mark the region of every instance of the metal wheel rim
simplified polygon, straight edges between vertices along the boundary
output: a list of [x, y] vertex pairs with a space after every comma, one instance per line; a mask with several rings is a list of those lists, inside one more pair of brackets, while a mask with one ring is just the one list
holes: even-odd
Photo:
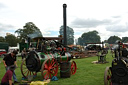
[[57, 63], [56, 59], [52, 58], [45, 60], [43, 64], [42, 65], [41, 72], [43, 79], [48, 80], [46, 79], [50, 79], [54, 76], [57, 76], [58, 70], [58, 61]]
[[112, 85], [111, 78], [111, 74], [112, 76], [111, 71], [109, 67], [106, 67], [104, 74], [104, 85]]

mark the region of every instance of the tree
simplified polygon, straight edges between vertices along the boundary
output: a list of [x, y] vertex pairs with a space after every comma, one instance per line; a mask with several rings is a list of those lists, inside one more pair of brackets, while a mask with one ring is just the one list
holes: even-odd
[[114, 43], [118, 40], [121, 40], [119, 37], [114, 35], [115, 36], [110, 36], [108, 40], [108, 43], [111, 44], [116, 44]]
[[102, 42], [106, 43], [109, 41], [105, 40]]
[[[71, 28], [67, 26], [66, 28], [67, 36], [67, 45], [75, 44], [74, 43], [74, 30]], [[63, 31], [64, 27], [62, 26], [61, 25], [60, 29], [59, 33], [61, 33], [59, 34], [63, 36], [63, 33], [64, 29]]]
[[86, 45], [88, 43], [97, 43], [102, 42], [100, 40], [100, 36], [99, 36], [97, 31], [93, 30], [95, 31], [90, 31], [86, 33], [83, 33], [80, 39], [80, 40], [77, 41], [81, 44], [79, 45]]
[[5, 39], [8, 44], [9, 42], [9, 46], [14, 47], [12, 46], [17, 46], [18, 41], [16, 37], [14, 37], [16, 36], [11, 34], [6, 36], [5, 35]]
[[38, 30], [38, 26], [37, 28], [34, 23], [30, 22], [29, 22], [24, 25], [26, 26], [23, 26], [23, 29], [19, 29], [14, 32], [17, 33], [19, 38], [20, 38], [21, 41], [24, 41], [28, 39], [28, 37], [34, 38], [35, 37], [42, 37], [42, 33], [41, 32], [39, 28]]
[[83, 41], [81, 37], [80, 38], [79, 36], [77, 45], [83, 45], [83, 42], [81, 41]]
[[1, 36], [0, 37], [0, 42], [5, 42], [5, 38]]
[[124, 43], [128, 43], [128, 37], [122, 37], [122, 42]]

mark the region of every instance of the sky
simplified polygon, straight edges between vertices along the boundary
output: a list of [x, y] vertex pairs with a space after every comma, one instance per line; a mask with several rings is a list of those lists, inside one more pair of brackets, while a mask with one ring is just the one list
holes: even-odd
[[98, 31], [99, 34], [101, 38], [101, 41], [106, 40], [111, 36], [119, 36], [120, 38], [124, 37], [128, 37], [128, 0], [0, 0], [0, 36], [6, 36], [6, 33], [10, 33], [16, 35], [15, 32], [19, 28], [23, 29], [23, 25], [24, 27], [27, 22], [33, 22], [41, 31], [44, 37], [58, 37], [60, 28], [63, 24], [63, 4], [67, 4], [67, 9], [66, 7], [67, 13], [67, 26], [71, 27], [74, 31], [74, 35], [75, 39], [80, 38], [83, 33], [95, 30]]

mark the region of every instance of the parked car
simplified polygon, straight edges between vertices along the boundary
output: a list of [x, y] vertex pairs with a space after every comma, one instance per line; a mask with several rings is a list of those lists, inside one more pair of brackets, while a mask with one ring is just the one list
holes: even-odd
[[0, 57], [1, 57], [5, 56], [3, 55], [7, 53], [5, 49], [0, 49]]

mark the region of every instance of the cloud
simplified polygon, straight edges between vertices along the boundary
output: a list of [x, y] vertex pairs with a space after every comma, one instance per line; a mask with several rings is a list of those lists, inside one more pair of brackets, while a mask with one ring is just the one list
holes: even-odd
[[15, 26], [8, 24], [6, 24], [0, 23], [0, 28], [1, 32], [3, 29], [5, 31], [12, 30], [16, 27]]
[[71, 22], [71, 26], [75, 28], [87, 28], [96, 27], [100, 25], [107, 25], [112, 23], [112, 21], [107, 19], [102, 20], [90, 19], [82, 19], [79, 18], [75, 19], [75, 20]]
[[114, 26], [110, 26], [106, 27], [107, 32], [108, 31], [115, 32], [124, 32], [128, 31], [128, 26], [126, 25], [112, 25]]
[[112, 18], [121, 18], [121, 16], [112, 16]]
[[6, 8], [6, 6], [2, 3], [0, 3], [0, 9]]
[[0, 23], [0, 36], [6, 36], [6, 33], [9, 33], [14, 34], [15, 30], [15, 26], [8, 24], [6, 24]]

